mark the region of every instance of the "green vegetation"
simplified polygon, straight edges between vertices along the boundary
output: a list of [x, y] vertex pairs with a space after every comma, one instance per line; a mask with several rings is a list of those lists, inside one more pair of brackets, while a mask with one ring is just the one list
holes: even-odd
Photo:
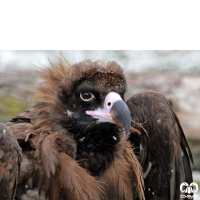
[[4, 123], [8, 121], [28, 108], [34, 105], [34, 102], [27, 101], [23, 99], [19, 99], [10, 95], [6, 95], [0, 98], [0, 122]]

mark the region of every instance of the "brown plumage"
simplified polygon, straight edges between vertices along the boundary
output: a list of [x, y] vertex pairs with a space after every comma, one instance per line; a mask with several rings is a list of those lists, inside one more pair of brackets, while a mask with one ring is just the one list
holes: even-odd
[[9, 200], [14, 199], [17, 186], [18, 176], [19, 173], [22, 154], [21, 149], [15, 137], [11, 131], [3, 124], [0, 123], [0, 199], [3, 200]]
[[[135, 147], [134, 151], [138, 157], [143, 168], [145, 188], [145, 199], [171, 200], [180, 199], [180, 184], [183, 182], [191, 183], [193, 181], [191, 168], [190, 165], [190, 161], [193, 163], [192, 155], [188, 144], [178, 118], [174, 112], [169, 101], [163, 96], [158, 93], [152, 91], [148, 91], [133, 96], [126, 102], [131, 112], [131, 116], [133, 120], [132, 127], [140, 131], [140, 136], [136, 131], [132, 130], [130, 135], [129, 140]], [[142, 123], [143, 128], [137, 125]]]
[[[63, 57], [58, 64], [51, 63], [51, 68], [43, 70], [40, 75], [44, 80], [35, 91], [37, 104], [11, 120], [7, 124], [15, 135], [23, 151], [23, 161], [21, 167], [16, 199], [40, 199], [54, 200], [58, 199], [81, 200], [91, 199], [100, 200], [118, 200], [147, 199], [164, 199], [162, 195], [167, 195], [166, 199], [177, 199], [180, 194], [176, 192], [179, 183], [184, 180], [188, 182], [192, 180], [188, 153], [192, 157], [186, 140], [179, 122], [167, 100], [159, 94], [152, 92], [148, 92], [134, 96], [125, 104], [123, 100], [126, 89], [126, 84], [122, 69], [116, 62], [94, 62], [87, 60], [71, 66]], [[142, 167], [144, 171], [145, 190], [143, 193], [143, 176]], [[161, 180], [165, 180], [167, 186], [162, 187]], [[151, 195], [147, 187], [151, 187]], [[160, 153], [156, 147], [161, 148]], [[159, 188], [155, 188], [158, 183]]]

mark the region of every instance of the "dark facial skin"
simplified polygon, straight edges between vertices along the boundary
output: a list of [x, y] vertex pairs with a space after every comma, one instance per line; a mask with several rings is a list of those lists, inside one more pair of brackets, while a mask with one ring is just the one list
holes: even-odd
[[[64, 89], [62, 89], [59, 95], [64, 105], [67, 109], [68, 110], [73, 113], [71, 117], [78, 121], [82, 126], [87, 126], [92, 123], [96, 121], [95, 119], [90, 116], [89, 117], [86, 113], [87, 110], [94, 110], [98, 108], [102, 108], [104, 103], [105, 98], [108, 93], [112, 91], [118, 93], [121, 97], [123, 100], [124, 98], [125, 89], [122, 86], [120, 91], [118, 86], [106, 85], [102, 85], [102, 84], [92, 80], [86, 80], [79, 83], [79, 84], [75, 83], [71, 94], [70, 95], [66, 95], [66, 93]], [[88, 93], [93, 95], [94, 97], [89, 101], [85, 101], [79, 96], [84, 93]]]

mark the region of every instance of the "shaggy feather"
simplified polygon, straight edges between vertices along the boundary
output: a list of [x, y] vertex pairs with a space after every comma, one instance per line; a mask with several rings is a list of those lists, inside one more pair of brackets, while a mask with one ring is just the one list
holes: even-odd
[[[191, 172], [187, 150], [191, 161], [192, 156], [178, 119], [167, 102], [162, 96], [152, 92], [141, 93], [129, 99], [127, 104], [131, 112], [132, 122], [128, 139], [121, 127], [110, 123], [97, 123], [96, 119], [86, 114], [86, 110], [95, 110], [103, 107], [106, 95], [110, 92], [117, 92], [123, 100], [126, 89], [125, 79], [122, 68], [115, 62], [104, 62], [87, 60], [71, 65], [61, 56], [58, 63], [50, 63], [50, 68], [41, 69], [40, 76], [43, 81], [34, 91], [37, 104], [11, 120], [8, 125], [16, 136], [23, 150], [24, 159], [21, 170], [16, 199], [37, 199], [44, 198], [50, 200], [111, 200], [119, 200], [148, 199], [148, 200], [162, 197], [168, 199], [178, 195], [175, 191], [177, 187], [173, 181], [178, 179], [182, 181], [181, 174], [177, 172], [179, 166], [187, 174], [182, 177], [186, 177], [189, 183], [192, 179]], [[82, 92], [94, 93], [95, 99], [90, 102], [81, 100], [80, 96]], [[145, 186], [154, 188], [155, 196], [144, 187], [143, 172], [148, 170], [149, 162], [153, 165], [145, 178]], [[167, 166], [169, 162], [171, 166], [176, 172], [171, 174]], [[168, 185], [162, 188], [160, 175]], [[158, 119], [162, 119], [162, 123], [157, 123]], [[182, 148], [185, 156], [181, 157]], [[11, 168], [8, 163], [7, 168]]]

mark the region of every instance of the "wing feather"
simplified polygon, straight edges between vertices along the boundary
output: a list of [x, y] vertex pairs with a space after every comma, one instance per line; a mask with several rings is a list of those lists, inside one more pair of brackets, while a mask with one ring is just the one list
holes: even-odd
[[[135, 123], [132, 123], [132, 130], [130, 134], [129, 139], [133, 146], [135, 152], [139, 157], [140, 162], [143, 168], [145, 187], [145, 198], [149, 200], [154, 199], [169, 199], [171, 200], [180, 199], [180, 185], [183, 181], [190, 183], [192, 182], [192, 173], [190, 163], [191, 161], [193, 163], [192, 153], [191, 152], [183, 131], [178, 118], [174, 112], [168, 100], [160, 94], [152, 91], [147, 91], [133, 96], [126, 101], [131, 113], [132, 120], [142, 125], [142, 123], [148, 134], [146, 134], [142, 128]], [[133, 129], [138, 129], [141, 133], [140, 135]]]
[[15, 197], [16, 188], [17, 188], [18, 175], [19, 173], [22, 156], [21, 148], [20, 148], [18, 143], [15, 137], [9, 128], [3, 124], [0, 123], [0, 199], [5, 200], [10, 200]]

